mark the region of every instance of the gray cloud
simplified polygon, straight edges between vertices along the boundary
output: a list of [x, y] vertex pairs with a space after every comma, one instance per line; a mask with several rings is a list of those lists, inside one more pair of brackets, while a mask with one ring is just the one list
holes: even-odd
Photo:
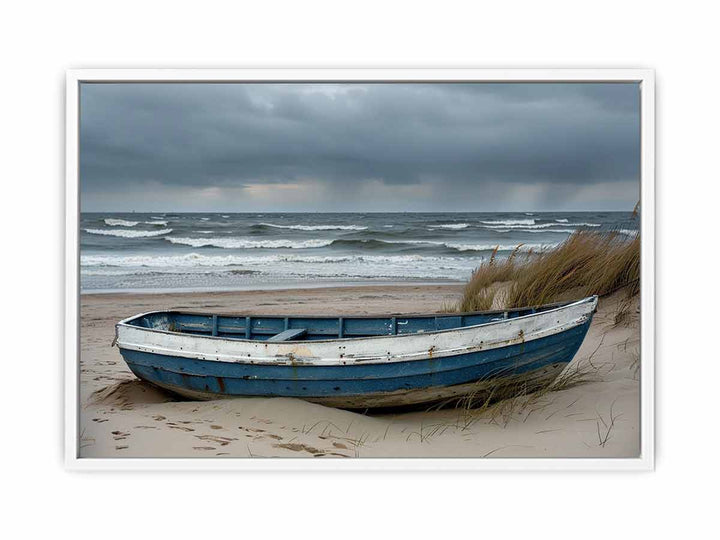
[[81, 88], [80, 171], [82, 210], [205, 210], [232, 211], [371, 210], [386, 206], [399, 210], [460, 210], [632, 208], [639, 191], [639, 87], [635, 84], [508, 84], [124, 84], [83, 84]]

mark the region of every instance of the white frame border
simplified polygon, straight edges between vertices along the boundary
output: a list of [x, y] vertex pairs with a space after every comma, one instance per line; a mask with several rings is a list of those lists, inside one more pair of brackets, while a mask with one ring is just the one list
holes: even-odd
[[[642, 69], [318, 69], [90, 69], [68, 70], [66, 74], [66, 127], [65, 336], [65, 466], [74, 470], [249, 470], [256, 471], [279, 470], [404, 470], [485, 471], [489, 470], [526, 471], [654, 470], [655, 430], [654, 405], [655, 369], [655, 78], [654, 70]], [[79, 458], [79, 383], [79, 247], [78, 243], [79, 187], [79, 83], [84, 82], [267, 82], [286, 81], [309, 82], [398, 82], [636, 82], [641, 84], [641, 423], [641, 455], [636, 458], [367, 458], [339, 460], [313, 460], [305, 458]]]

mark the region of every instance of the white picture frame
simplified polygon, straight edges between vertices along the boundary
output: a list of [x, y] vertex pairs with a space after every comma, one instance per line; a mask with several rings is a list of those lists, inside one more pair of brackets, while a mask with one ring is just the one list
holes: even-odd
[[[509, 470], [537, 471], [560, 470], [645, 471], [654, 469], [655, 304], [655, 79], [653, 70], [643, 69], [392, 69], [92, 69], [70, 70], [66, 72], [66, 190], [65, 213], [66, 222], [65, 283], [65, 466], [74, 470], [420, 470], [468, 471]], [[640, 366], [641, 426], [640, 455], [636, 458], [396, 458], [372, 458], [320, 460], [297, 458], [177, 458], [79, 458], [79, 407], [79, 250], [78, 239], [79, 193], [79, 85], [84, 82], [272, 82], [283, 81], [306, 82], [362, 82], [637, 82], [641, 88], [641, 358]]]

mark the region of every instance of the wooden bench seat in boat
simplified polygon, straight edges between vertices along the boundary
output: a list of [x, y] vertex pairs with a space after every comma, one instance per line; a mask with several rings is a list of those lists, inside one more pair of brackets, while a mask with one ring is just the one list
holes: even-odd
[[308, 329], [302, 328], [296, 329], [289, 329], [279, 333], [267, 339], [267, 341], [272, 342], [290, 341], [301, 337], [305, 335]]

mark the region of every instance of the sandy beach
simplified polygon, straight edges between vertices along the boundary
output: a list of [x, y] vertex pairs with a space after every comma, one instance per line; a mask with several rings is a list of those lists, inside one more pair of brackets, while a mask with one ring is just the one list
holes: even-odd
[[640, 445], [639, 324], [636, 305], [621, 326], [614, 323], [620, 296], [602, 299], [587, 337], [568, 369], [583, 372], [582, 382], [560, 390], [503, 401], [481, 412], [461, 409], [376, 415], [365, 415], [287, 398], [242, 398], [204, 402], [182, 401], [138, 380], [128, 369], [116, 347], [111, 347], [116, 321], [143, 311], [171, 308], [263, 314], [367, 314], [435, 312], [460, 297], [462, 285], [382, 285], [327, 288], [203, 293], [143, 294], [94, 294], [81, 296], [80, 457], [326, 457], [637, 457]]

